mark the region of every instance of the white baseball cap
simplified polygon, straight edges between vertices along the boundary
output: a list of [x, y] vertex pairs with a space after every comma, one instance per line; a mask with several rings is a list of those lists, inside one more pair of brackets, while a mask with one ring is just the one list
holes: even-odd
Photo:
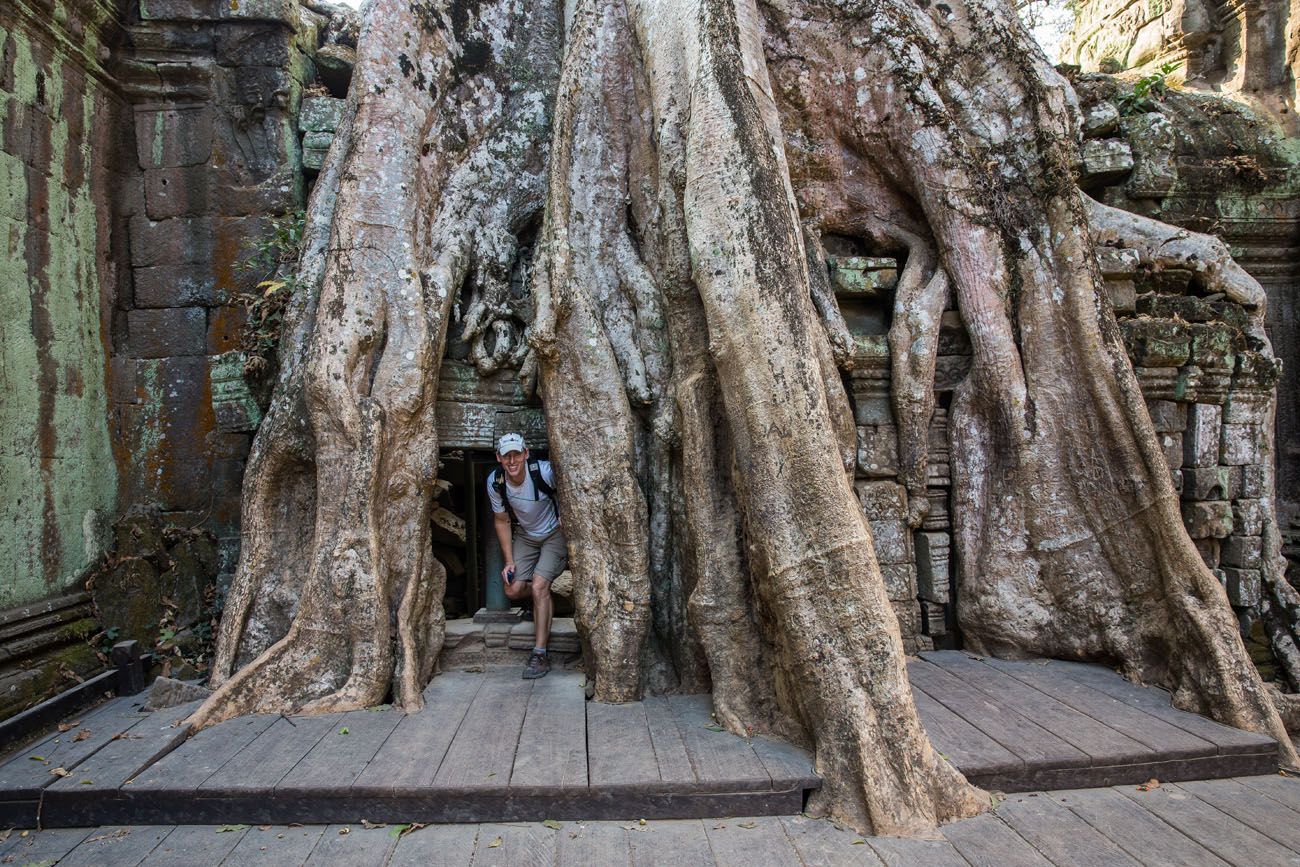
[[503, 455], [518, 451], [519, 452], [526, 451], [526, 446], [522, 435], [515, 433], [508, 433], [500, 437], [497, 444], [497, 452]]

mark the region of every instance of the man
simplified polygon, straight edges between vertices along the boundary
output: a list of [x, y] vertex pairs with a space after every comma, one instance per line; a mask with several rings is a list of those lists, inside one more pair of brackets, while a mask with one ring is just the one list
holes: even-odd
[[534, 647], [522, 676], [525, 680], [544, 677], [550, 669], [547, 647], [552, 619], [553, 607], [550, 584], [567, 565], [567, 545], [561, 529], [555, 496], [555, 478], [552, 463], [542, 460], [531, 460], [522, 435], [508, 432], [498, 440], [496, 457], [501, 465], [489, 475], [487, 483], [489, 500], [494, 513], [495, 529], [506, 564], [501, 575], [506, 596], [514, 602], [532, 598], [535, 629]]

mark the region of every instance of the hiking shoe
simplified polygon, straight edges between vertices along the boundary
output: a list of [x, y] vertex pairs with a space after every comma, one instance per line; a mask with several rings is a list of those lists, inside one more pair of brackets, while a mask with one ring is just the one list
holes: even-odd
[[550, 664], [548, 655], [536, 652], [531, 653], [522, 675], [522, 679], [535, 679], [543, 677], [550, 671]]

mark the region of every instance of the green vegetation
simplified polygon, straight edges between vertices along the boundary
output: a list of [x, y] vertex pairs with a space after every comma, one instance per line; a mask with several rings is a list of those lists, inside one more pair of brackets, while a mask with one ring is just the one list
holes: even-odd
[[1138, 79], [1131, 93], [1122, 95], [1119, 99], [1119, 111], [1122, 116], [1129, 116], [1158, 110], [1158, 103], [1162, 101], [1167, 91], [1167, 76], [1178, 69], [1181, 64], [1177, 62], [1168, 62], [1160, 66], [1158, 71]]

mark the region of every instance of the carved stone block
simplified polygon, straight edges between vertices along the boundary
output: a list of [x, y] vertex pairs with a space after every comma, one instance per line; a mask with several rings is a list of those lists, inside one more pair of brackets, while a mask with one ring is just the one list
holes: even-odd
[[1260, 499], [1238, 499], [1233, 503], [1234, 523], [1233, 534], [1247, 536], [1259, 536], [1263, 530], [1265, 511], [1265, 501]]
[[1149, 400], [1147, 404], [1151, 419], [1156, 431], [1164, 433], [1174, 432], [1181, 433], [1187, 426], [1187, 411], [1186, 404], [1165, 400]]
[[884, 581], [887, 597], [892, 600], [897, 601], [915, 600], [917, 595], [916, 570], [910, 563], [894, 563], [882, 565], [881, 570]]
[[1183, 501], [1182, 510], [1184, 525], [1192, 539], [1225, 538], [1231, 533], [1233, 525], [1233, 515], [1230, 503], [1223, 501]]
[[1260, 536], [1245, 536], [1233, 535], [1222, 541], [1220, 556], [1220, 561], [1226, 566], [1248, 569], [1261, 569], [1262, 555], [1262, 540]]
[[1253, 424], [1260, 425], [1266, 423], [1268, 416], [1268, 411], [1272, 402], [1272, 395], [1268, 393], [1238, 391], [1233, 392], [1223, 412], [1223, 422], [1231, 424]]
[[1267, 482], [1268, 478], [1266, 468], [1261, 464], [1241, 466], [1241, 481], [1240, 496], [1245, 499], [1260, 499], [1272, 496], [1272, 492]]
[[1181, 433], [1158, 434], [1158, 440], [1164, 453], [1167, 463], [1171, 470], [1177, 470], [1182, 467], [1184, 458], [1183, 449], [1183, 437]]
[[950, 601], [950, 549], [951, 543], [949, 534], [942, 532], [919, 532], [914, 534], [916, 561], [918, 595], [923, 599], [938, 603], [946, 603]]
[[1263, 430], [1261, 426], [1252, 424], [1223, 424], [1222, 429], [1222, 463], [1232, 466], [1242, 466], [1262, 463]]
[[1213, 467], [1189, 467], [1183, 469], [1183, 477], [1182, 498], [1189, 500], [1230, 500], [1230, 487], [1231, 473], [1230, 468], [1222, 466]]
[[858, 426], [857, 469], [859, 475], [869, 478], [887, 478], [896, 476], [898, 472], [897, 441], [897, 429], [891, 424]]
[[1115, 180], [1129, 173], [1134, 167], [1132, 150], [1126, 142], [1115, 139], [1087, 140], [1082, 149], [1082, 171], [1081, 184], [1097, 184]]
[[1259, 605], [1261, 598], [1261, 572], [1256, 569], [1241, 569], [1225, 566], [1222, 570], [1225, 577], [1226, 587], [1229, 599], [1232, 605], [1238, 607], [1253, 607]]
[[1219, 455], [1221, 431], [1221, 408], [1215, 405], [1197, 403], [1189, 408], [1189, 424], [1184, 432], [1184, 467], [1213, 467], [1219, 463]]

